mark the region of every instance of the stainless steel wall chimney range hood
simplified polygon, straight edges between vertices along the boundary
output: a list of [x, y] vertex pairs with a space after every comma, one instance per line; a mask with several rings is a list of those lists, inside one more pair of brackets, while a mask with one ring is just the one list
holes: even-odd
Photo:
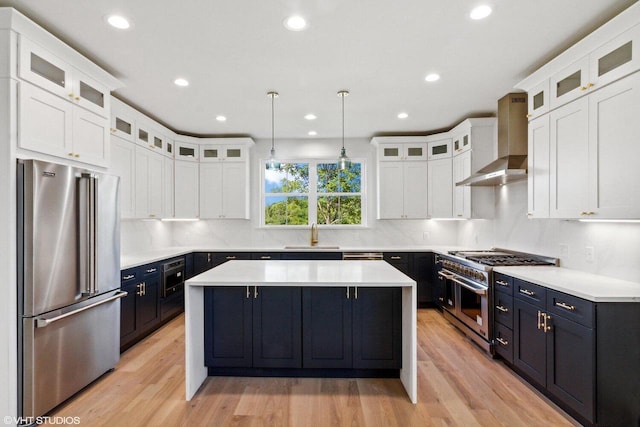
[[527, 137], [527, 93], [511, 93], [506, 95], [498, 101], [498, 134], [497, 159], [468, 178], [455, 184], [459, 186], [494, 186], [527, 179], [527, 152], [528, 148]]

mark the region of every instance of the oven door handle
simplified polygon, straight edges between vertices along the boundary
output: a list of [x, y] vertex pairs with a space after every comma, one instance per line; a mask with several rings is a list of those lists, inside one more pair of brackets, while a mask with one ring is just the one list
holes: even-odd
[[475, 287], [460, 280], [454, 277], [450, 279], [456, 283], [462, 286], [478, 295], [486, 295], [487, 293], [487, 288], [481, 287]]
[[438, 271], [438, 275], [448, 280], [454, 280], [454, 275], [452, 274], [448, 274], [441, 271]]

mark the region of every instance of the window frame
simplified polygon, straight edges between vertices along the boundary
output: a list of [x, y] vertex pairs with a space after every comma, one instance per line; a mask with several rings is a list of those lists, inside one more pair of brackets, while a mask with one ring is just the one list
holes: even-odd
[[[328, 229], [346, 229], [353, 228], [358, 229], [367, 228], [367, 215], [368, 207], [366, 195], [367, 193], [367, 181], [366, 176], [367, 166], [365, 158], [352, 158], [351, 162], [360, 164], [360, 193], [328, 193], [318, 192], [318, 179], [317, 168], [318, 164], [329, 163], [336, 163], [336, 158], [314, 158], [277, 159], [281, 164], [290, 163], [308, 163], [309, 167], [309, 193], [290, 193], [290, 197], [295, 197], [297, 194], [308, 197], [308, 224], [304, 225], [269, 225], [265, 223], [265, 203], [267, 195], [278, 193], [266, 193], [264, 183], [266, 170], [265, 166], [269, 159], [261, 159], [259, 164], [260, 170], [260, 228], [289, 230], [298, 229], [307, 229], [315, 222], [319, 228]], [[349, 195], [359, 195], [361, 207], [361, 224], [324, 224], [318, 222], [317, 202], [319, 196], [334, 195], [337, 194], [346, 196]]]

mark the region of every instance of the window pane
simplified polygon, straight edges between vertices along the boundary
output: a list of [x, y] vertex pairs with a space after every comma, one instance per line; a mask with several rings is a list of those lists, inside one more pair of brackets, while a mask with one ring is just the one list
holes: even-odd
[[307, 197], [266, 196], [265, 201], [265, 225], [308, 225], [308, 201]]
[[319, 196], [317, 204], [318, 220], [318, 224], [361, 224], [361, 200], [360, 196]]
[[336, 163], [322, 163], [317, 165], [318, 175], [317, 179], [318, 183], [317, 193], [333, 193], [337, 192], [346, 193], [359, 193], [361, 188], [361, 164], [352, 162], [348, 168], [344, 170], [340, 170]]
[[309, 163], [282, 163], [280, 170], [265, 170], [265, 193], [309, 193]]

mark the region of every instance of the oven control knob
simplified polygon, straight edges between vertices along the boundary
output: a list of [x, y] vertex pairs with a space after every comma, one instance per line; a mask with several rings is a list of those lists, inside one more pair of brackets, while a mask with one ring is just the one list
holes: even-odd
[[477, 271], [474, 276], [477, 279], [482, 280], [484, 279], [484, 275], [481, 272]]

